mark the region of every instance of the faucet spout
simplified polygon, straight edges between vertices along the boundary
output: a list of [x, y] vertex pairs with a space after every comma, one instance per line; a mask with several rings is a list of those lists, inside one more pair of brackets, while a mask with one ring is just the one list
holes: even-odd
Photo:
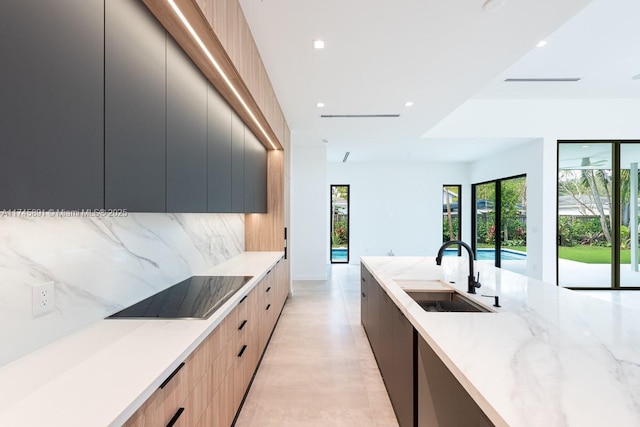
[[474, 294], [476, 293], [475, 289], [481, 287], [479, 280], [479, 278], [476, 280], [474, 272], [474, 262], [475, 258], [472, 250], [470, 246], [466, 243], [460, 240], [450, 240], [452, 241], [445, 242], [440, 248], [436, 257], [436, 264], [441, 265], [443, 253], [446, 248], [453, 245], [458, 245], [465, 248], [468, 253], [469, 262], [468, 293]]

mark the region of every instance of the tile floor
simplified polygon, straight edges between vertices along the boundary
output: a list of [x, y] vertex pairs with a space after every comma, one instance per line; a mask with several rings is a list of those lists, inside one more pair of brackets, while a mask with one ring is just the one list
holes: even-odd
[[381, 377], [360, 321], [360, 271], [357, 265], [332, 265], [329, 281], [293, 281], [293, 294], [288, 299], [261, 364], [236, 423], [236, 427], [287, 427], [329, 426], [398, 427], [395, 416]]

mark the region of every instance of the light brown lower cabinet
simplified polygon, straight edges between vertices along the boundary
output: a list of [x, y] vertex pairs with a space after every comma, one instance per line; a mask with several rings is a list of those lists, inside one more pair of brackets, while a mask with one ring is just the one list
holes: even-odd
[[281, 259], [264, 278], [237, 305], [214, 330], [187, 358], [131, 417], [124, 425], [128, 427], [194, 426], [211, 427], [228, 427], [232, 424], [244, 398], [289, 292], [287, 263]]

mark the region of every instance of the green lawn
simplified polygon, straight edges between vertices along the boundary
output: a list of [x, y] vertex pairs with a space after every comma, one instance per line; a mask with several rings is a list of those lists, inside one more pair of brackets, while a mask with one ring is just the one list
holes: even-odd
[[[570, 260], [592, 264], [611, 264], [611, 247], [603, 247], [583, 245], [578, 245], [571, 247], [566, 247], [562, 246], [558, 248], [558, 254], [560, 258]], [[626, 264], [630, 263], [630, 250], [621, 250], [621, 263]]]

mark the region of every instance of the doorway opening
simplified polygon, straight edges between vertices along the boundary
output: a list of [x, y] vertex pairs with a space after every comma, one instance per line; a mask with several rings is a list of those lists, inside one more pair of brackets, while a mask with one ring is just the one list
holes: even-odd
[[330, 233], [330, 259], [331, 263], [349, 263], [349, 204], [350, 190], [349, 185], [331, 185], [330, 191], [331, 197], [331, 210], [330, 214], [331, 218]]

